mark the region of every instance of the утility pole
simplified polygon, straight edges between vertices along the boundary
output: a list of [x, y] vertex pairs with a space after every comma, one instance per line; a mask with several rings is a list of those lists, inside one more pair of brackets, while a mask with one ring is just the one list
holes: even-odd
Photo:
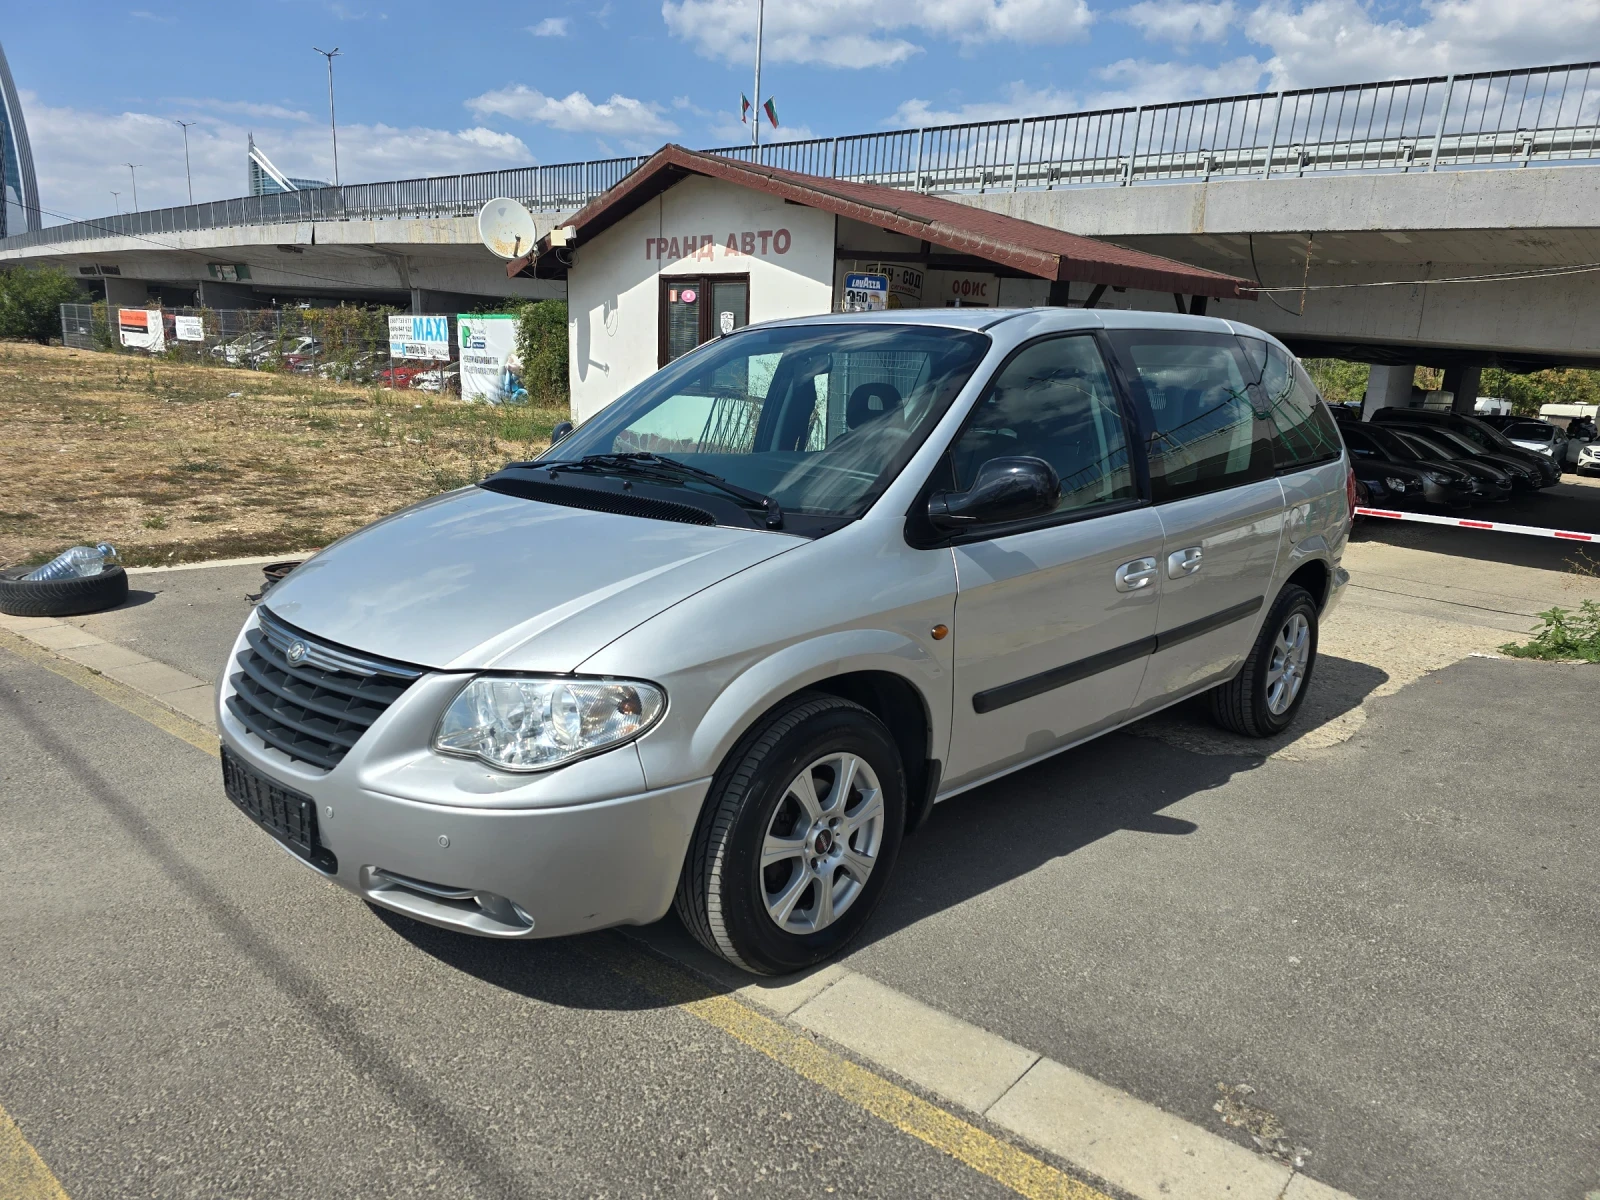
[[761, 60], [764, 12], [764, 0], [757, 0], [757, 25], [755, 47], [754, 93], [752, 98], [754, 110], [752, 118], [753, 145], [759, 158], [761, 103]]
[[333, 155], [334, 183], [336, 187], [340, 185], [334, 95], [333, 68], [332, 59], [341, 53], [337, 46], [331, 51], [323, 51], [319, 48], [313, 47], [316, 52], [323, 55], [327, 60], [330, 119], [330, 129]]
[[187, 138], [187, 128], [198, 122], [190, 121], [175, 120], [182, 130], [184, 143], [185, 155], [186, 183], [187, 183], [189, 204], [193, 205], [192, 178], [190, 163], [189, 146]]

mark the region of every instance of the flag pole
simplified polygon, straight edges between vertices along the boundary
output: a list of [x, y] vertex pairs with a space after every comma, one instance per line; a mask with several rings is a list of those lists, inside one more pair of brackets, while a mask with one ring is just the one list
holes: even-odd
[[757, 26], [755, 44], [755, 63], [753, 105], [755, 109], [752, 121], [753, 144], [759, 160], [761, 97], [761, 58], [764, 12], [764, 0], [757, 0]]

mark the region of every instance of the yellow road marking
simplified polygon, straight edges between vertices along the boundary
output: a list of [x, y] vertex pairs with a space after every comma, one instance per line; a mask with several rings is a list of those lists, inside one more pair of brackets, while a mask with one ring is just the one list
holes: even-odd
[[169, 709], [135, 689], [54, 653], [4, 629], [0, 629], [0, 647], [68, 680], [189, 744], [215, 757], [220, 757], [218, 735], [204, 725]]
[[26, 1139], [4, 1108], [0, 1106], [0, 1192], [9, 1200], [70, 1200], [55, 1176]]
[[[929, 1145], [1030, 1200], [1112, 1200], [1106, 1194], [855, 1063], [727, 995], [716, 994], [692, 976], [618, 940], [609, 938], [580, 947], [608, 968], [902, 1132]], [[0, 646], [70, 681], [215, 757], [219, 754], [217, 735], [201, 724], [169, 710], [134, 690], [0, 629]], [[11, 1167], [9, 1135], [54, 1190], [18, 1191], [16, 1200], [66, 1200], [65, 1193], [0, 1108], [0, 1183], [8, 1182]]]
[[728, 995], [714, 993], [691, 976], [641, 950], [627, 948], [619, 941], [580, 943], [582, 950], [616, 972], [828, 1091], [859, 1107], [901, 1132], [926, 1143], [1030, 1200], [1111, 1200], [1106, 1194], [882, 1077]]

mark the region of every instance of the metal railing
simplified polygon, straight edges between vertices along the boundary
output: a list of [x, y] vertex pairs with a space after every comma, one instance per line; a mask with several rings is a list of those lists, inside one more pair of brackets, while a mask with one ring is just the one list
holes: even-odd
[[[1343, 171], [1412, 171], [1583, 162], [1600, 156], [1600, 61], [1296, 90], [770, 144], [715, 148], [713, 153], [815, 175], [924, 191], [989, 191], [1139, 183], [1219, 177], [1267, 177]], [[642, 156], [328, 188], [153, 210], [60, 225], [0, 240], [0, 250], [122, 235], [136, 238], [219, 227], [320, 221], [471, 216], [490, 198], [506, 195], [544, 212], [571, 212], [617, 183], [645, 160]]]

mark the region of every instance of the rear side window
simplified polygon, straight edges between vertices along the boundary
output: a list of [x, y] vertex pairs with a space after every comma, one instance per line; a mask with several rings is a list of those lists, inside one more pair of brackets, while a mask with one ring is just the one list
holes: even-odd
[[1297, 360], [1276, 346], [1254, 338], [1240, 337], [1240, 341], [1253, 368], [1259, 372], [1258, 385], [1271, 428], [1274, 459], [1278, 469], [1293, 469], [1337, 459], [1343, 445], [1332, 415], [1327, 410], [1315, 386]]
[[1118, 330], [1110, 335], [1147, 416], [1146, 447], [1154, 502], [1162, 503], [1270, 477], [1274, 471], [1273, 452], [1264, 421], [1257, 421], [1252, 386], [1256, 374], [1247, 363], [1236, 339], [1229, 335], [1155, 330]]

